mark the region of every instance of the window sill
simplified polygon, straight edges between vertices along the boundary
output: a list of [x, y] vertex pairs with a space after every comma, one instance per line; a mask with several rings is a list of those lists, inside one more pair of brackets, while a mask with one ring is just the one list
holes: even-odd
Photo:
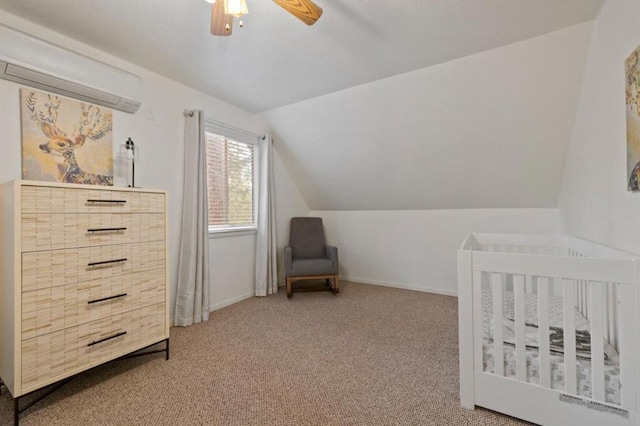
[[209, 229], [208, 234], [209, 239], [223, 238], [243, 236], [251, 235], [255, 235], [257, 232], [256, 228], [236, 228], [238, 229], [230, 228], [226, 228], [224, 229]]

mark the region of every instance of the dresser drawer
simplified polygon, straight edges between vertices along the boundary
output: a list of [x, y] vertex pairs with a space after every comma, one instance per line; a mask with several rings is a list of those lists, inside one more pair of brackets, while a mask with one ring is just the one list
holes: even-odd
[[22, 386], [25, 393], [38, 388], [44, 383], [60, 379], [132, 351], [166, 338], [166, 317], [165, 304], [162, 303], [69, 328], [22, 341]]
[[166, 247], [164, 241], [118, 245], [113, 245], [22, 253], [22, 291], [24, 292], [75, 283], [98, 280], [110, 277], [165, 268]]
[[165, 218], [163, 213], [81, 214], [61, 214], [27, 213], [22, 215], [22, 252], [60, 249], [76, 247], [86, 247], [103, 245], [150, 241], [159, 241], [165, 239]]
[[45, 213], [56, 212], [74, 213], [103, 212], [163, 212], [165, 208], [165, 195], [160, 193], [99, 189], [90, 189], [67, 188], [40, 186], [22, 186], [22, 212], [34, 213], [39, 212]]
[[128, 275], [121, 275], [97, 280], [52, 287], [22, 293], [22, 339], [24, 340], [84, 323], [101, 319], [151, 305], [162, 303], [165, 299], [165, 269], [158, 269], [146, 272], [140, 272]]

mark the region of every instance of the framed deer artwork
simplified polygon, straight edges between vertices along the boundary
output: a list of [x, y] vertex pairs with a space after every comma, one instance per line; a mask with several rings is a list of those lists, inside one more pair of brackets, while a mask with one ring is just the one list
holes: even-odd
[[625, 61], [626, 88], [625, 86], [626, 101], [627, 159], [627, 180], [628, 184], [627, 189], [630, 191], [640, 191], [640, 46], [638, 46]]
[[22, 163], [22, 179], [98, 185], [113, 185], [112, 111], [109, 109], [59, 96], [21, 87]]

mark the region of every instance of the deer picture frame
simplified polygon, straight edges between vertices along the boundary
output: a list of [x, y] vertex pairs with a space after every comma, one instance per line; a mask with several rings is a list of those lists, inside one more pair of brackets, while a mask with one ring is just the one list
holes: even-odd
[[52, 94], [41, 92], [28, 88], [21, 88], [22, 172], [22, 179], [98, 185], [113, 185], [113, 153], [112, 142], [113, 114], [110, 109]]
[[627, 151], [627, 190], [636, 192], [640, 190], [640, 45], [631, 53], [625, 61], [626, 105]]

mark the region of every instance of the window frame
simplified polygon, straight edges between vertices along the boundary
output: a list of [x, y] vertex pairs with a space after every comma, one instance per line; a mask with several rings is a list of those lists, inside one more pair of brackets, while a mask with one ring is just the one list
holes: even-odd
[[[208, 144], [208, 138], [207, 134], [213, 134], [224, 138], [236, 143], [241, 143], [253, 146], [252, 191], [253, 224], [249, 225], [245, 224], [239, 225], [228, 224], [222, 225], [212, 225], [208, 223], [208, 233], [209, 239], [216, 238], [221, 238], [233, 236], [252, 235], [257, 234], [258, 210], [259, 168], [259, 139], [257, 136], [253, 137], [241, 133], [231, 132], [226, 129], [222, 129], [217, 126], [213, 126], [209, 123], [205, 123], [204, 134]], [[207, 192], [209, 191], [208, 182], [207, 183]]]

